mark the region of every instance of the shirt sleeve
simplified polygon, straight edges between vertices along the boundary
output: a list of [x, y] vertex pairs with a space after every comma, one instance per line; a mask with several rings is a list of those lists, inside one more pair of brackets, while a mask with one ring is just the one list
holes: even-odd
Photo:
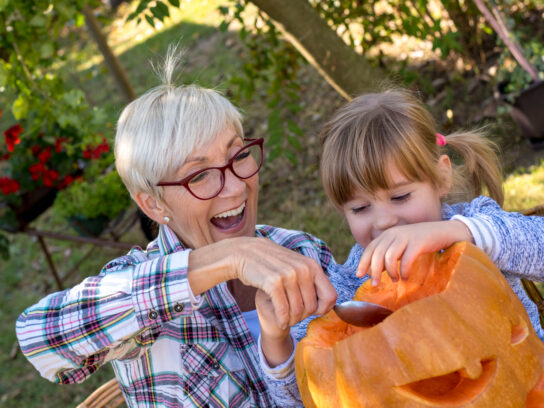
[[264, 356], [262, 349], [260, 335], [258, 341], [258, 349], [260, 362], [264, 375], [264, 379], [267, 384], [270, 394], [276, 405], [280, 407], [303, 407], [299, 392], [295, 374], [294, 363], [295, 352], [297, 341], [291, 333], [294, 347], [291, 356], [283, 363], [275, 367], [270, 367]]
[[501, 270], [521, 278], [525, 278], [544, 282], [544, 217], [534, 216], [525, 216], [519, 213], [503, 211], [498, 204], [489, 198], [485, 197], [479, 197], [466, 205], [461, 210], [450, 218], [464, 222], [470, 230], [474, 238], [476, 246], [482, 249]]
[[21, 350], [42, 376], [53, 382], [66, 383], [81, 382], [102, 365], [113, 359], [128, 359], [138, 357], [145, 348], [151, 346], [160, 333], [163, 323], [178, 317], [191, 314], [199, 299], [193, 296], [187, 278], [187, 271], [189, 250], [182, 251], [150, 259], [141, 249], [133, 249], [130, 254], [110, 262], [98, 276], [90, 277], [75, 287], [49, 295], [22, 313], [16, 323], [16, 332]]

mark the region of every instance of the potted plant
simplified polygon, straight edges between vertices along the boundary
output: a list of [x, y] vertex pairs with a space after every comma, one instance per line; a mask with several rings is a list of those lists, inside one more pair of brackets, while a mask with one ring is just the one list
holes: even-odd
[[[523, 134], [535, 148], [544, 148], [544, 117], [543, 113], [544, 99], [544, 48], [540, 42], [532, 40], [527, 43], [525, 49], [523, 49], [508, 28], [504, 18], [494, 2], [490, 2], [491, 12], [485, 5], [482, 0], [474, 0], [474, 2], [494, 30], [499, 36], [507, 47], [510, 55], [503, 53], [499, 62], [501, 68], [498, 74], [499, 88], [503, 101], [509, 104], [509, 112]], [[510, 54], [516, 61], [511, 60]]]
[[66, 218], [74, 230], [83, 236], [99, 236], [112, 220], [116, 219], [125, 210], [131, 205], [132, 201], [129, 194], [116, 171], [109, 167], [105, 172], [85, 179], [76, 180], [71, 186], [58, 194], [53, 207], [57, 214]]
[[109, 150], [108, 142], [100, 135], [101, 142], [94, 146], [88, 145], [83, 147], [77, 143], [81, 138], [77, 130], [69, 126], [60, 127], [56, 122], [49, 126], [34, 127], [31, 122], [19, 121], [3, 131], [3, 143], [0, 142], [0, 229], [12, 232], [22, 231], [28, 224], [53, 204], [58, 191], [62, 190], [83, 176], [84, 169], [93, 161], [105, 155]]

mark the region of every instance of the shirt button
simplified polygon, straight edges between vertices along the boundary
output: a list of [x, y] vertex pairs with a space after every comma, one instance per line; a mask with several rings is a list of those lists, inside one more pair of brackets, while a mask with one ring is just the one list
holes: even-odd
[[212, 364], [213, 369], [218, 370], [220, 368], [220, 364], [217, 362], [216, 362]]
[[179, 303], [176, 303], [174, 306], [174, 311], [178, 313], [181, 313], [184, 309], [184, 305]]
[[150, 310], [148, 313], [148, 318], [151, 320], [156, 320], [158, 317], [158, 312], [157, 312], [154, 310]]

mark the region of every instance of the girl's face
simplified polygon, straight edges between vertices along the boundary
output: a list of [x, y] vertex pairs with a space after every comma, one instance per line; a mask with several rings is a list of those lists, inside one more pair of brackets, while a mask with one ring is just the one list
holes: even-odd
[[[392, 183], [390, 189], [381, 189], [370, 195], [360, 190], [356, 191], [352, 199], [344, 204], [342, 208], [351, 231], [358, 244], [364, 248], [384, 231], [394, 226], [411, 224], [420, 222], [435, 221], [441, 220], [441, 199], [449, 189], [449, 183], [445, 183], [444, 187], [437, 188], [430, 182], [410, 181], [393, 165], [390, 175]], [[446, 166], [450, 166], [449, 159]]]

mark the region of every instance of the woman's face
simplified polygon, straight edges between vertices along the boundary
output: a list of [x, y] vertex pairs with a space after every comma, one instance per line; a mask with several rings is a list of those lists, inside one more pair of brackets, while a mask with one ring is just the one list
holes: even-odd
[[431, 221], [441, 221], [441, 198], [447, 191], [446, 189], [436, 188], [431, 182], [410, 181], [394, 166], [391, 170], [391, 188], [377, 190], [374, 195], [370, 195], [361, 190], [356, 191], [352, 199], [344, 204], [342, 209], [354, 238], [364, 248], [384, 231], [395, 226]]
[[[258, 194], [258, 174], [244, 180], [240, 179], [227, 169], [225, 173], [225, 184], [218, 196], [208, 200], [200, 200], [193, 196], [184, 186], [164, 186], [163, 202], [168, 206], [169, 225], [185, 245], [192, 248], [198, 248], [228, 238], [243, 236], [254, 236], [257, 212]], [[180, 180], [188, 175], [205, 168], [224, 165], [244, 144], [243, 140], [233, 129], [227, 128], [221, 132], [213, 143], [193, 151], [179, 170], [169, 180]]]

